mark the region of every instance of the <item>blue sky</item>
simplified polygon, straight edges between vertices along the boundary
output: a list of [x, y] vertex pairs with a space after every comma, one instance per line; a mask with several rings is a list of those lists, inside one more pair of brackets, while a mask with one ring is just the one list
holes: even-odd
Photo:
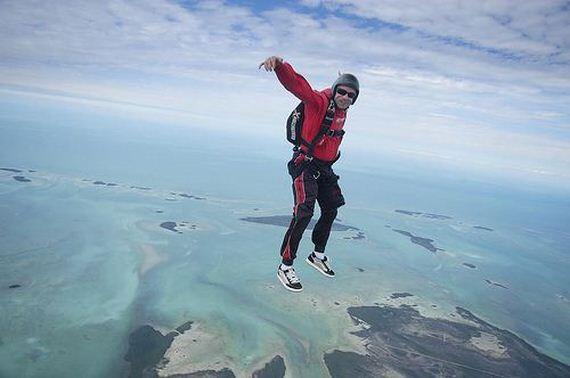
[[75, 103], [109, 104], [109, 111], [127, 110], [137, 117], [265, 135], [272, 140], [283, 140], [283, 120], [296, 101], [280, 87], [272, 74], [257, 70], [258, 63], [271, 54], [283, 56], [318, 89], [330, 85], [339, 70], [355, 73], [361, 79], [362, 93], [356, 106], [350, 111], [344, 150], [361, 154], [385, 154], [484, 171], [507, 172], [540, 180], [570, 183], [570, 1], [393, 1], [383, 0], [327, 1], [309, 0], [272, 2], [256, 1], [56, 1], [0, 1], [0, 92], [6, 95], [17, 92]]

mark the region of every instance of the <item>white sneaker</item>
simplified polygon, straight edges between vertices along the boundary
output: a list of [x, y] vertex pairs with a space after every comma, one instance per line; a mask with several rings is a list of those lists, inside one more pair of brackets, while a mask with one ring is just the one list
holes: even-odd
[[311, 266], [324, 275], [328, 277], [334, 277], [335, 275], [334, 271], [328, 266], [326, 257], [322, 260], [318, 258], [312, 253], [304, 260]]
[[283, 271], [279, 266], [277, 273], [279, 279], [286, 289], [294, 292], [298, 292], [302, 291], [302, 286], [299, 279], [296, 274], [294, 269], [291, 267]]

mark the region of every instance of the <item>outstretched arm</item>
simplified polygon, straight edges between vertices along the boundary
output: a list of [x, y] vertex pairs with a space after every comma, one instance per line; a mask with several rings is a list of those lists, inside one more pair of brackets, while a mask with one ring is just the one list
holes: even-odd
[[307, 102], [314, 102], [319, 98], [318, 94], [314, 91], [310, 85], [303, 76], [295, 72], [291, 65], [283, 61], [283, 58], [275, 56], [271, 56], [259, 65], [258, 69], [264, 68], [268, 72], [276, 71], [275, 72], [279, 80], [286, 89], [302, 101]]

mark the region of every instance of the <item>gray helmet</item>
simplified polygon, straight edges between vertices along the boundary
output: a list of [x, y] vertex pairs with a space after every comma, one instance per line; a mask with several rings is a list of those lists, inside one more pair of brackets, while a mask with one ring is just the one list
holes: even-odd
[[333, 97], [336, 92], [336, 90], [339, 85], [343, 85], [348, 87], [351, 88], [356, 91], [356, 95], [352, 101], [352, 104], [354, 104], [359, 94], [359, 82], [357, 78], [353, 75], [349, 73], [345, 73], [345, 74], [340, 75], [335, 82], [334, 82], [332, 87], [333, 95]]

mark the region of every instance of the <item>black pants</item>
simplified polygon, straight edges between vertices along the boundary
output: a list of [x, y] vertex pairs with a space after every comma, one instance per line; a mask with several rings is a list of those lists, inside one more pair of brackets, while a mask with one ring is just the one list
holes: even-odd
[[307, 162], [302, 155], [296, 154], [288, 164], [289, 172], [293, 179], [294, 206], [292, 219], [283, 241], [280, 252], [283, 264], [292, 265], [295, 258], [300, 241], [305, 230], [309, 224], [314, 212], [315, 203], [317, 201], [322, 212], [314, 227], [312, 235], [312, 241], [317, 252], [324, 252], [330, 233], [333, 222], [337, 215], [337, 209], [346, 203], [338, 183], [339, 176], [335, 175], [330, 165], [319, 163], [315, 161]]

